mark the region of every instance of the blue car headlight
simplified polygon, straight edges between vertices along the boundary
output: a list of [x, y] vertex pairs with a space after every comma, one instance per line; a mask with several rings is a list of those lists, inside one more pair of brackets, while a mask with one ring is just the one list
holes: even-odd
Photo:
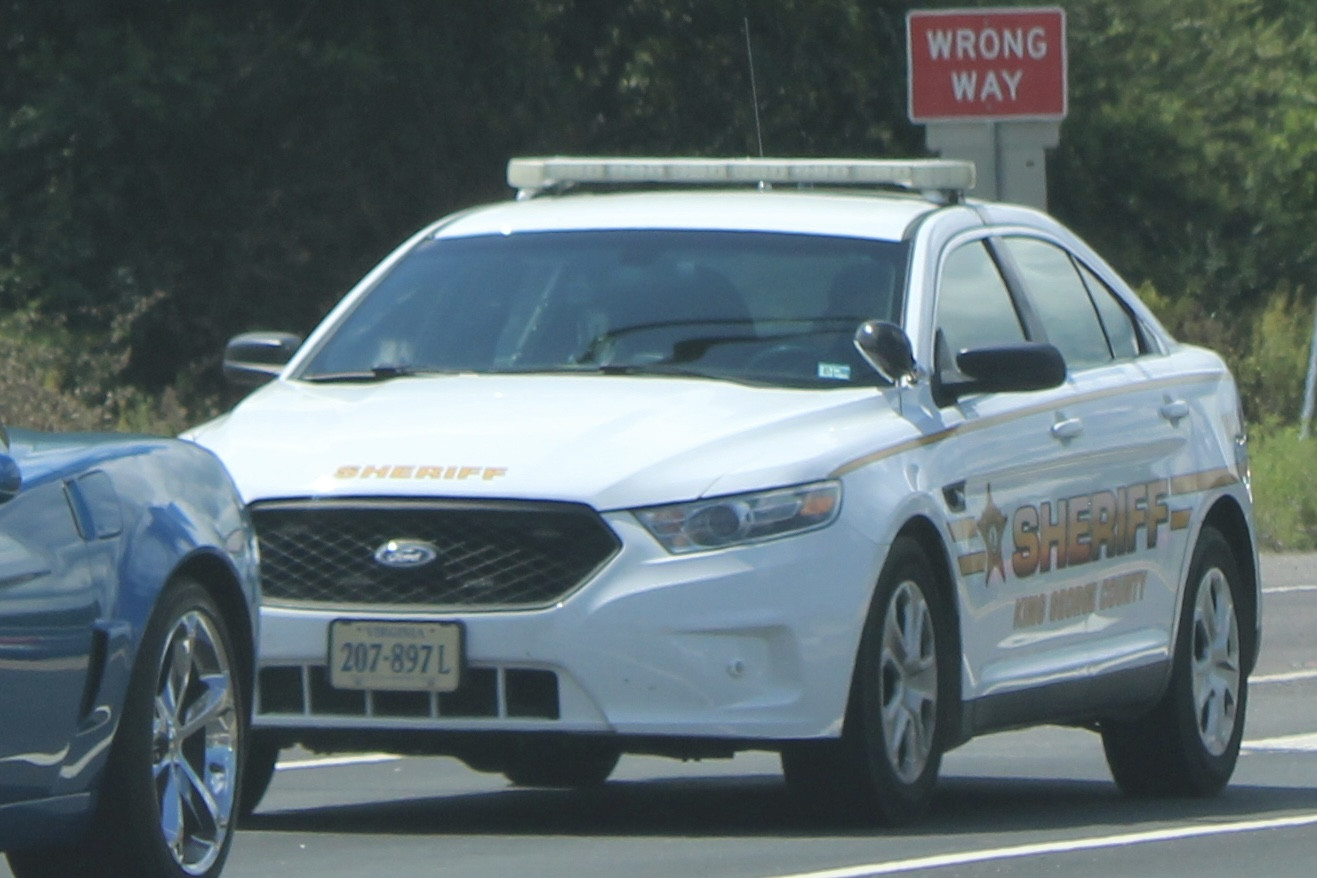
[[835, 481], [825, 481], [801, 486], [705, 499], [684, 503], [633, 510], [637, 519], [670, 553], [678, 554], [755, 542], [820, 529], [835, 520], [841, 508], [841, 484]]

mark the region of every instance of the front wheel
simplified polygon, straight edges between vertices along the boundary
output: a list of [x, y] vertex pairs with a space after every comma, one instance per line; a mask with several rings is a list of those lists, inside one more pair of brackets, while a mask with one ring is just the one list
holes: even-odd
[[844, 731], [840, 741], [800, 742], [783, 749], [782, 766], [789, 787], [817, 807], [892, 824], [904, 824], [920, 818], [930, 805], [956, 697], [953, 615], [926, 554], [914, 540], [900, 537], [894, 544], [879, 580], [862, 635]]
[[151, 878], [217, 878], [232, 843], [245, 721], [242, 684], [225, 620], [210, 595], [197, 583], [184, 579], [168, 587], [162, 594], [142, 640], [126, 694], [120, 723], [100, 786], [100, 798], [87, 836], [78, 844], [8, 853], [15, 878], [44, 878], [48, 876], [147, 876]]
[[1247, 701], [1247, 682], [1243, 661], [1244, 652], [1238, 618], [1243, 582], [1233, 551], [1220, 532], [1204, 527], [1192, 559], [1174, 652], [1171, 680], [1163, 698], [1153, 710], [1136, 720], [1104, 722], [1101, 728], [1105, 754], [1114, 779], [1125, 794], [1137, 796], [1210, 796], [1221, 790], [1231, 777], [1238, 757]]
[[620, 759], [620, 750], [606, 743], [592, 740], [564, 738], [520, 741], [509, 747], [502, 763], [503, 774], [515, 785], [525, 787], [554, 787], [583, 789], [600, 786], [606, 782]]
[[264, 796], [274, 776], [281, 747], [279, 740], [266, 734], [260, 734], [253, 732], [249, 737], [246, 759], [244, 766], [239, 801], [239, 815], [244, 818], [252, 815]]

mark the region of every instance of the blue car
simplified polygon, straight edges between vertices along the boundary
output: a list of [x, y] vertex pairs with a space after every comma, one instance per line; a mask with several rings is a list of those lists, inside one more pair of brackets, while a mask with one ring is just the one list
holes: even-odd
[[218, 876], [234, 833], [250, 706], [259, 594], [256, 545], [250, 523], [226, 471], [208, 451], [179, 440], [121, 436], [63, 435], [4, 430], [0, 425], [0, 842], [15, 876]]

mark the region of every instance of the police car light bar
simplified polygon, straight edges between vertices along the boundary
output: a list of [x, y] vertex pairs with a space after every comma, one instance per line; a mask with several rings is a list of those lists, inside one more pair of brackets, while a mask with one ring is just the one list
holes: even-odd
[[530, 198], [545, 190], [565, 188], [574, 184], [674, 184], [678, 185], [719, 184], [775, 184], [835, 186], [895, 186], [916, 190], [936, 190], [960, 196], [975, 185], [975, 167], [973, 162], [935, 159], [894, 160], [779, 158], [656, 158], [538, 157], [510, 159], [507, 169], [508, 185], [518, 190], [518, 198]]

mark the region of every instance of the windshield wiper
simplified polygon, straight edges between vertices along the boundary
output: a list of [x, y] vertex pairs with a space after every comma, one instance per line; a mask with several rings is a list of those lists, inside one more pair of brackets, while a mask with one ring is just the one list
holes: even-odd
[[613, 363], [596, 365], [580, 371], [593, 371], [603, 375], [677, 377], [722, 381], [730, 381], [743, 384], [748, 383], [742, 376], [693, 369], [685, 366], [669, 362], [656, 362], [654, 363]]
[[399, 377], [407, 377], [422, 374], [432, 374], [437, 370], [418, 370], [406, 365], [396, 364], [378, 364], [367, 370], [333, 372], [299, 376], [302, 380], [314, 383], [365, 383], [383, 381]]

